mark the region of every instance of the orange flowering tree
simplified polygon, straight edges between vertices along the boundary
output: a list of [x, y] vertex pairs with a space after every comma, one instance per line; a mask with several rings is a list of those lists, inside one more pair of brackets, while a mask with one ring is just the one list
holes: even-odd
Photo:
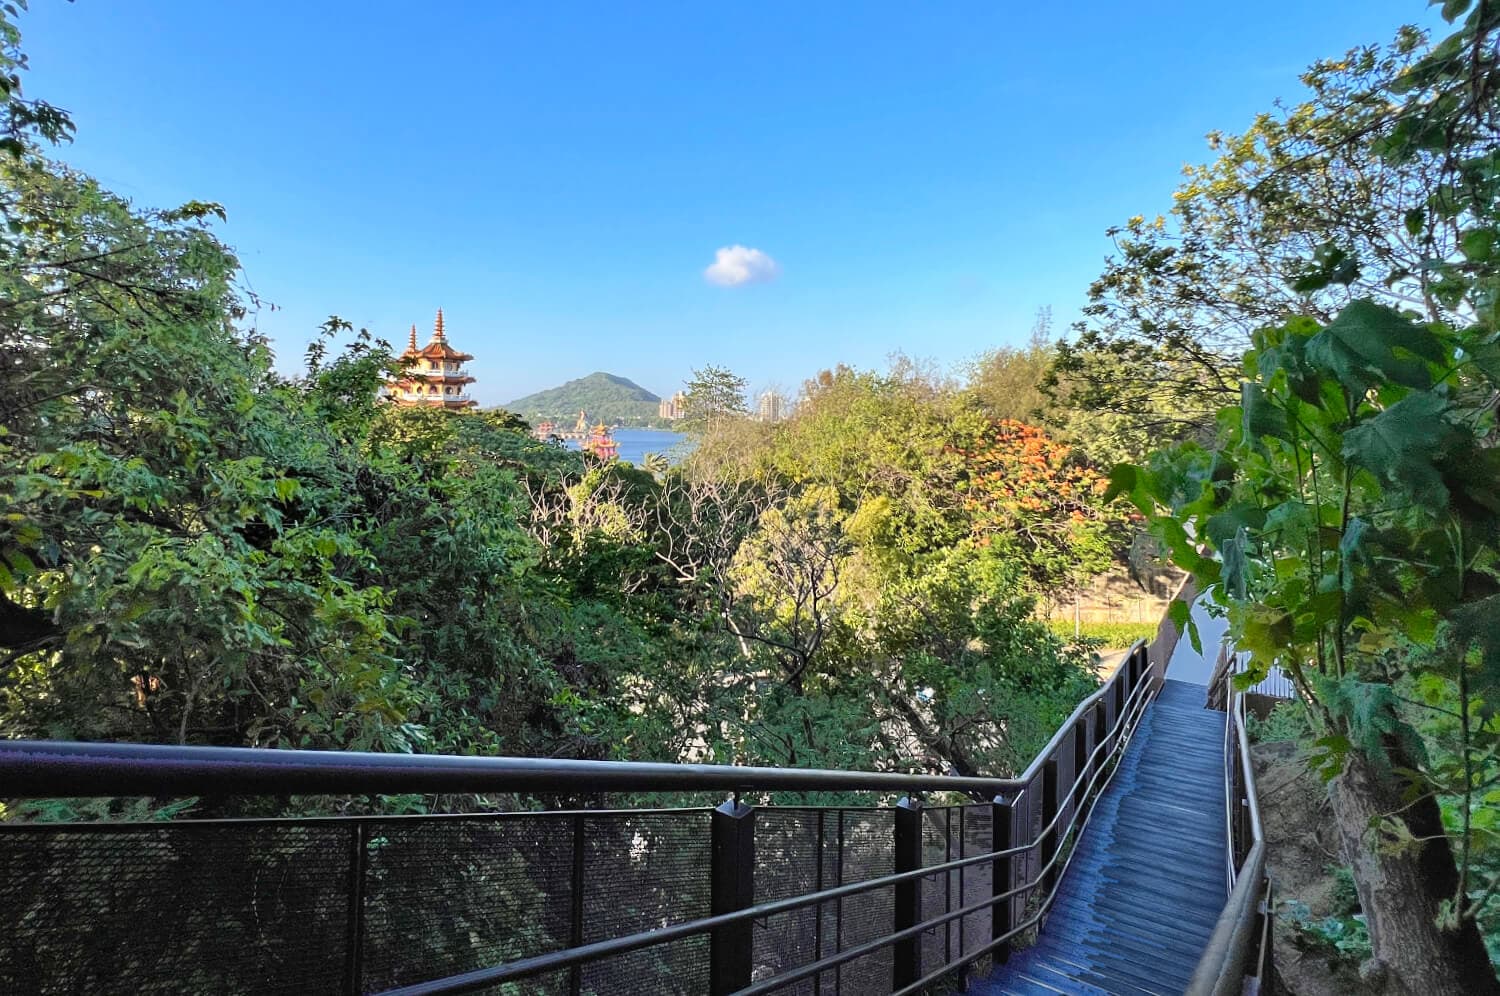
[[1074, 588], [1110, 567], [1116, 546], [1127, 542], [1128, 513], [1121, 505], [1103, 500], [1108, 478], [1042, 429], [1015, 420], [983, 420], [965, 440], [962, 451], [966, 476], [962, 483], [974, 533], [981, 544], [1002, 546], [1024, 563], [1033, 593], [1051, 597]]

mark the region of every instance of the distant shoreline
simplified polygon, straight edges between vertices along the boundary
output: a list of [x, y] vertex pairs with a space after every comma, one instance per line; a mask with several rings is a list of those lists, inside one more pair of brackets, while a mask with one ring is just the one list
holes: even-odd
[[[668, 458], [669, 462], [676, 463], [685, 453], [682, 447], [690, 442], [684, 434], [672, 431], [640, 427], [623, 427], [612, 434], [618, 448], [618, 459], [639, 467], [646, 453], [656, 453]], [[568, 440], [565, 444], [569, 449], [576, 450], [582, 448], [579, 440]]]

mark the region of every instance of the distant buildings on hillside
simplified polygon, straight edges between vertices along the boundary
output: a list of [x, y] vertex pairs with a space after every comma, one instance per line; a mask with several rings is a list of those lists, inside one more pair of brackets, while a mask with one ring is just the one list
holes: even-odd
[[679, 391], [669, 398], [663, 398], [660, 402], [658, 408], [658, 414], [660, 418], [671, 421], [677, 420], [683, 417], [686, 398], [685, 392]]
[[432, 338], [426, 346], [418, 349], [416, 326], [412, 324], [408, 348], [401, 355], [400, 359], [409, 362], [403, 376], [387, 384], [386, 397], [397, 405], [415, 407], [432, 407], [461, 410], [478, 406], [470, 396], [466, 387], [476, 379], [464, 373], [463, 364], [473, 359], [472, 355], [454, 349], [446, 340], [443, 313], [440, 307], [437, 312]]
[[[789, 417], [791, 413], [791, 406], [783, 395], [773, 390], [767, 390], [758, 396], [753, 416], [756, 420], [766, 422], [777, 422]], [[675, 421], [684, 417], [687, 398], [685, 392], [679, 391], [669, 398], [663, 398], [658, 405], [658, 414], [661, 419]]]
[[[398, 357], [407, 364], [401, 375], [387, 383], [384, 394], [387, 400], [401, 406], [465, 410], [478, 407], [468, 388], [476, 379], [466, 373], [463, 365], [475, 357], [455, 349], [447, 340], [443, 312], [438, 308], [430, 342], [418, 348], [416, 325], [411, 326], [408, 348]], [[585, 413], [581, 412], [574, 433], [558, 433], [556, 423], [544, 420], [535, 430], [539, 438], [574, 438], [590, 443], [584, 448], [606, 457], [612, 453], [612, 442], [604, 425], [590, 427]], [[775, 390], [766, 390], [758, 396], [752, 418], [764, 422], [778, 422], [792, 415], [792, 406], [784, 396]], [[670, 397], [661, 399], [658, 406], [658, 418], [676, 422], [686, 415], [687, 394], [680, 390]]]

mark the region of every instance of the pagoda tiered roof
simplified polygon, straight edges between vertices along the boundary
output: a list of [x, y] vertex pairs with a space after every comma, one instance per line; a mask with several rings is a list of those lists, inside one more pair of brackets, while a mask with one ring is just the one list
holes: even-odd
[[463, 409], [475, 407], [478, 403], [464, 393], [464, 386], [474, 382], [475, 378], [466, 374], [460, 365], [474, 357], [452, 347], [447, 340], [442, 309], [438, 309], [432, 338], [426, 346], [418, 348], [416, 326], [411, 326], [408, 348], [399, 357], [406, 364], [400, 375], [387, 386], [387, 397], [398, 405]]
[[408, 348], [402, 355], [403, 359], [414, 358], [460, 362], [472, 360], [473, 355], [456, 350], [446, 340], [443, 312], [439, 307], [436, 317], [433, 336], [427, 345], [418, 350], [417, 341], [416, 326], [412, 324]]

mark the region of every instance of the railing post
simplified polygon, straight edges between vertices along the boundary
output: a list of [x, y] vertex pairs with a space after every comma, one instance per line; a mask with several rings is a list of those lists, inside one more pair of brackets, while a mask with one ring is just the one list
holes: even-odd
[[362, 820], [355, 822], [350, 838], [347, 924], [346, 929], [346, 956], [343, 992], [349, 996], [356, 996], [363, 992], [363, 956], [365, 887], [368, 858], [368, 844], [367, 823]]
[[[1107, 733], [1106, 704], [1101, 700], [1096, 703], [1092, 711], [1093, 736], [1092, 741], [1093, 748], [1097, 750], [1100, 745], [1104, 743]], [[1108, 759], [1107, 752], [1100, 752], [1094, 759], [1090, 778], [1098, 778]]]
[[[1043, 836], [1040, 851], [1041, 866], [1046, 867], [1057, 852], [1059, 839], [1058, 826], [1052, 825], [1059, 812], [1059, 773], [1057, 761], [1055, 757], [1047, 759], [1043, 767], [1043, 793], [1042, 826], [1047, 829]], [[1047, 869], [1042, 878], [1043, 894], [1050, 894], [1055, 884], [1057, 875], [1055, 866]]]
[[[754, 809], [730, 799], [715, 809], [711, 819], [711, 915], [718, 915], [746, 909], [754, 904]], [[710, 990], [713, 996], [722, 996], [750, 985], [753, 965], [753, 924], [747, 921], [712, 930], [710, 945]]]
[[1256, 955], [1256, 968], [1255, 975], [1259, 983], [1259, 995], [1264, 996], [1276, 996], [1275, 985], [1275, 970], [1271, 963], [1273, 948], [1274, 912], [1274, 897], [1272, 884], [1268, 878], [1265, 882], [1264, 898], [1258, 908], [1259, 922], [1260, 929]]
[[1086, 712], [1075, 721], [1073, 741], [1074, 751], [1073, 777], [1070, 783], [1070, 804], [1074, 814], [1080, 813], [1089, 790], [1088, 784], [1089, 767], [1088, 763], [1089, 741], [1089, 717]]
[[[815, 890], [821, 892], [827, 887], [824, 881], [824, 862], [823, 857], [827, 843], [825, 833], [825, 817], [827, 810], [821, 808], [816, 811], [816, 831], [817, 837]], [[825, 956], [823, 936], [824, 904], [820, 903], [813, 907], [814, 913], [814, 928], [813, 959], [820, 959]], [[823, 976], [819, 973], [813, 977], [812, 984], [815, 992], [821, 993]]]
[[[570, 904], [570, 947], [578, 947], [584, 944], [584, 897], [586, 816], [579, 812], [572, 818], [572, 874]], [[572, 966], [569, 971], [569, 996], [580, 996], [582, 989], [582, 964]]]
[[1115, 734], [1118, 738], [1123, 718], [1127, 693], [1127, 688], [1129, 676], [1128, 665], [1122, 665], [1119, 676], [1115, 682], [1114, 691], [1114, 716]]
[[[996, 797], [992, 804], [992, 852], [1009, 850], [1013, 845], [1014, 816], [1012, 803], [1003, 797]], [[991, 906], [992, 940], [1004, 937], [1013, 929], [1014, 897], [1007, 897]], [[992, 896], [1000, 896], [1014, 888], [1013, 856], [1006, 855], [994, 859], [992, 867]], [[1008, 939], [993, 949], [992, 955], [994, 962], [1002, 964], [1009, 960], [1012, 945]]]
[[[901, 798], [895, 809], [894, 830], [894, 873], [916, 870], [922, 866], [922, 820], [920, 799]], [[914, 926], [921, 921], [921, 883], [918, 877], [897, 883], [894, 887], [894, 913], [893, 930], [900, 931]], [[896, 942], [893, 948], [893, 989], [899, 989], [912, 984], [920, 977], [920, 934]]]

